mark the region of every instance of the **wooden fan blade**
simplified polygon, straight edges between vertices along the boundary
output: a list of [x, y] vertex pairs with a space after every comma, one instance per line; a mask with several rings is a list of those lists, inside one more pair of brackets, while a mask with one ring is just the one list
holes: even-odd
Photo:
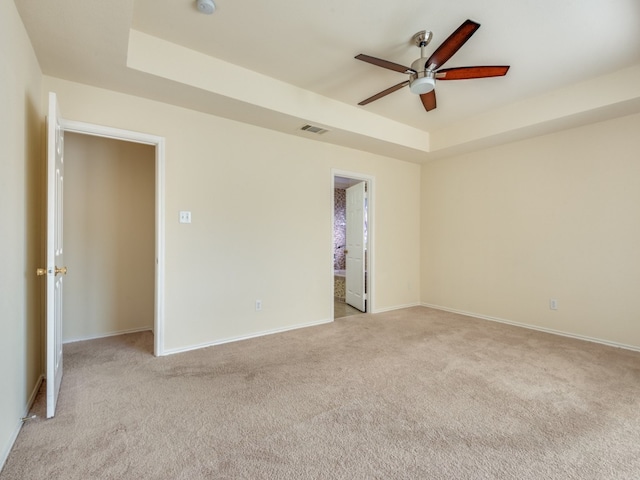
[[431, 90], [430, 92], [423, 94], [420, 95], [420, 97], [424, 107], [427, 112], [436, 108], [436, 97], [435, 90]]
[[448, 37], [436, 50], [429, 58], [426, 63], [426, 70], [434, 70], [440, 67], [454, 55], [475, 32], [481, 25], [471, 20], [466, 20], [463, 24]]
[[462, 67], [442, 69], [435, 72], [435, 78], [439, 80], [449, 80], [470, 79], [491, 77], [504, 76], [511, 66], [468, 66], [466, 67]]
[[409, 79], [400, 83], [378, 93], [358, 103], [358, 105], [365, 105], [381, 98], [400, 89], [401, 88], [409, 84]]
[[353, 58], [366, 62], [367, 62], [380, 67], [385, 68], [402, 73], [417, 73], [412, 69], [392, 62], [362, 54], [360, 54]]

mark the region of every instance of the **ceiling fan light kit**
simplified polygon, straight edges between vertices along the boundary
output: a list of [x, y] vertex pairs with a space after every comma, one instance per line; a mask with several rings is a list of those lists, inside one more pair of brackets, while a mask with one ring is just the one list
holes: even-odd
[[418, 72], [418, 73], [410, 75], [410, 81], [409, 86], [412, 93], [420, 95], [428, 93], [435, 89], [435, 78], [432, 72]]
[[196, 0], [196, 4], [198, 11], [204, 14], [211, 15], [215, 10], [215, 5], [213, 0]]
[[503, 76], [507, 73], [509, 66], [481, 66], [449, 68], [437, 70], [447, 61], [464, 45], [481, 25], [471, 20], [467, 20], [448, 37], [433, 53], [429, 58], [425, 57], [425, 48], [432, 39], [432, 31], [418, 31], [412, 38], [412, 42], [421, 49], [421, 57], [412, 63], [410, 68], [392, 62], [362, 54], [356, 55], [356, 59], [384, 68], [409, 75], [409, 79], [380, 92], [362, 101], [357, 105], [364, 105], [381, 98], [407, 85], [412, 93], [419, 95], [426, 111], [436, 109], [435, 80], [454, 80], [483, 78]]

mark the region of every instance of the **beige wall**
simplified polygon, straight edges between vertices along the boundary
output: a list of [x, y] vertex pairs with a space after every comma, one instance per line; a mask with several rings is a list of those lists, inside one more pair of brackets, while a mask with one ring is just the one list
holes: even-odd
[[[640, 163], [640, 115], [633, 115], [431, 163], [422, 168], [422, 299], [424, 303], [636, 347], [640, 347]], [[557, 311], [549, 310], [549, 298], [556, 298], [560, 304]]]
[[[64, 118], [166, 136], [166, 349], [174, 350], [331, 319], [333, 306], [332, 225], [333, 191], [331, 187], [331, 168], [374, 176], [374, 216], [373, 223], [375, 250], [374, 309], [381, 310], [419, 303], [419, 247], [420, 167], [414, 164], [297, 137], [239, 123], [185, 109], [52, 78], [45, 77], [45, 88], [57, 92]], [[179, 210], [191, 210], [194, 222], [190, 225], [178, 224]], [[263, 311], [254, 312], [255, 299], [263, 300]]]
[[4, 2], [0, 3], [0, 144], [2, 148], [0, 163], [2, 170], [0, 177], [0, 250], [2, 254], [2, 267], [0, 273], [0, 383], [0, 467], [4, 461], [20, 423], [19, 419], [25, 414], [29, 399], [38, 383], [42, 371], [40, 335], [41, 323], [41, 279], [35, 276], [35, 269], [42, 266], [41, 221], [40, 217], [42, 177], [41, 135], [43, 131], [43, 114], [40, 108], [42, 75], [30, 43], [13, 2]]
[[86, 135], [67, 133], [65, 137], [65, 204], [64, 227], [66, 256], [65, 261], [70, 273], [66, 277], [64, 305], [64, 342], [125, 332], [153, 328], [154, 308], [155, 232], [155, 148], [151, 146]]

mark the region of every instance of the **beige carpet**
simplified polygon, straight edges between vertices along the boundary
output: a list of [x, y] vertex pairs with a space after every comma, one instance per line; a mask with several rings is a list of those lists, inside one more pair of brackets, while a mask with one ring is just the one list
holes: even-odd
[[0, 476], [1, 480], [16, 479], [597, 479], [640, 479], [640, 354], [418, 307], [384, 314], [355, 316], [329, 324], [161, 358], [152, 357], [152, 334], [143, 333], [65, 345], [65, 373], [56, 418], [43, 421], [44, 401], [40, 396], [34, 409], [39, 418], [25, 425]]

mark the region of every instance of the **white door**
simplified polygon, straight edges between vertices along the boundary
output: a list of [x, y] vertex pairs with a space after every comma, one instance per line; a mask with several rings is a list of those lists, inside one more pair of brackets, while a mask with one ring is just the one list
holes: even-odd
[[63, 373], [62, 340], [62, 307], [64, 276], [66, 272], [63, 256], [63, 189], [64, 179], [63, 158], [64, 140], [60, 114], [55, 93], [50, 92], [47, 122], [47, 245], [46, 288], [46, 391], [47, 419], [54, 416]]
[[350, 187], [346, 190], [346, 246], [345, 250], [346, 260], [346, 303], [361, 311], [365, 312], [365, 242], [364, 238], [365, 220], [365, 181]]

